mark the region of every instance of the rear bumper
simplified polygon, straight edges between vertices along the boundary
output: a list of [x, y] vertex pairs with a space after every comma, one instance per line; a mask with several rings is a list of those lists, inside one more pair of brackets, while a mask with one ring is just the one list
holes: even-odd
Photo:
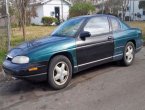
[[139, 47], [136, 48], [136, 53], [140, 51], [143, 47], [143, 42], [144, 44], [143, 38], [140, 42]]
[[[48, 63], [44, 62], [29, 64], [15, 64], [10, 61], [6, 60], [5, 60], [3, 64], [3, 69], [5, 74], [9, 76], [15, 77], [15, 78], [27, 80], [38, 81], [43, 81], [47, 80], [47, 64]], [[31, 68], [33, 67], [37, 67], [39, 69], [36, 71], [29, 71], [30, 67]]]
[[136, 53], [140, 51], [143, 47], [143, 46], [136, 48]]

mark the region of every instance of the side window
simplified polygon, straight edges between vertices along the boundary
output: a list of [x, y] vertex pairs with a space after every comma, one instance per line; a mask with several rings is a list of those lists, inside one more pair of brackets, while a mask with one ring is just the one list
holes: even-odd
[[112, 26], [113, 31], [117, 31], [121, 30], [121, 28], [120, 24], [118, 20], [114, 18], [110, 18]]
[[109, 25], [108, 18], [106, 17], [93, 17], [95, 18], [91, 18], [88, 22], [84, 28], [84, 31], [87, 31], [91, 33], [91, 36], [93, 36], [101, 34], [109, 33], [110, 29], [109, 30]]

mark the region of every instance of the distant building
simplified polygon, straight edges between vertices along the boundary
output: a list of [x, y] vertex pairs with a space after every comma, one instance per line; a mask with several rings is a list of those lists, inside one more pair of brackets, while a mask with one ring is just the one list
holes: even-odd
[[[125, 20], [145, 20], [145, 9], [139, 9], [139, 4], [140, 0], [129, 0], [129, 3], [127, 8], [125, 12], [125, 18], [124, 16]], [[123, 14], [122, 11], [119, 11], [120, 18], [121, 17], [122, 17]]]
[[37, 24], [38, 25], [42, 25], [41, 21], [44, 16], [54, 17], [61, 21], [62, 20], [66, 20], [68, 18], [69, 14], [69, 9], [72, 4], [71, 3], [69, 0], [36, 0], [36, 2], [30, 3], [31, 7], [35, 6], [36, 14], [38, 16], [34, 17], [31, 17], [31, 23]]
[[[124, 18], [126, 20], [145, 20], [145, 9], [139, 9], [139, 2], [143, 0], [129, 0], [128, 7], [126, 9], [124, 15], [125, 13]], [[102, 4], [105, 4], [105, 2], [109, 2], [109, 0], [85, 0], [83, 1], [88, 1], [92, 3], [96, 8], [96, 13], [101, 11], [102, 10], [106, 9], [104, 8], [106, 7]], [[120, 16], [123, 20], [123, 13], [124, 12], [120, 11], [118, 12], [118, 16]], [[105, 13], [103, 11], [100, 13]], [[111, 10], [109, 10], [110, 12], [111, 14]]]

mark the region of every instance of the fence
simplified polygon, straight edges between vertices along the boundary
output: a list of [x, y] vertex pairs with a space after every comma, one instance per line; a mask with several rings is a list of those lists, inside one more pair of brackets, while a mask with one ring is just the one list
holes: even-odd
[[7, 37], [7, 16], [0, 16], [0, 49], [1, 51], [6, 50], [7, 50], [7, 46], [8, 42]]
[[8, 8], [7, 4], [8, 6], [7, 0], [1, 0], [0, 3], [0, 52], [2, 52], [8, 50], [9, 48], [10, 41], [9, 36], [9, 30], [10, 32], [9, 28], [10, 30], [9, 26], [9, 22], [10, 24], [9, 19]]

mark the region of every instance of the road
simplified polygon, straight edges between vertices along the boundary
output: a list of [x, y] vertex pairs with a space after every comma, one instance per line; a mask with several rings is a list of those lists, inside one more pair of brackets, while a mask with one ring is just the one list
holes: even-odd
[[54, 91], [49, 88], [46, 83], [32, 83], [24, 81], [18, 80], [3, 81], [1, 77], [0, 86], [0, 110], [145, 110], [145, 48], [143, 48], [141, 52], [137, 54], [134, 64], [130, 67], [126, 67], [120, 66], [115, 63], [111, 63], [95, 67], [85, 71], [81, 72], [76, 75], [74, 75], [71, 84], [66, 88], [62, 90], [58, 91]]

